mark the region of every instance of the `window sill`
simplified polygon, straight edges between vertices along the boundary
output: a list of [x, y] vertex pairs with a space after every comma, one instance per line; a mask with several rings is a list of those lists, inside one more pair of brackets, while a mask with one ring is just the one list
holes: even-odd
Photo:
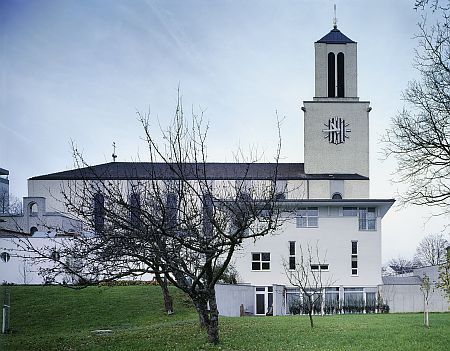
[[269, 272], [272, 270], [251, 270], [251, 272]]

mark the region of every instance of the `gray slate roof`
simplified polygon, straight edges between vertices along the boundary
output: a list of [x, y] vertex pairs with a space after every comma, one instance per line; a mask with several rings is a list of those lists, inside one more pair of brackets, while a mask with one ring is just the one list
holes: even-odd
[[346, 36], [336, 28], [334, 28], [326, 35], [316, 42], [319, 43], [338, 44], [355, 43], [355, 42]]
[[294, 180], [313, 179], [317, 180], [328, 179], [365, 180], [369, 178], [356, 174], [304, 174], [304, 163], [282, 163], [278, 164], [272, 163], [194, 163], [174, 164], [139, 162], [112, 162], [93, 166], [37, 176], [30, 178], [32, 180], [74, 180], [83, 179], [87, 180], [104, 179], [129, 180], [138, 179], [178, 179], [182, 173], [184, 178], [189, 179], [193, 179], [204, 178], [210, 180], [236, 180], [240, 179], [257, 180], [267, 180], [274, 179], [276, 173], [278, 180]]
[[420, 285], [421, 281], [419, 277], [417, 276], [382, 276], [382, 281], [384, 285]]

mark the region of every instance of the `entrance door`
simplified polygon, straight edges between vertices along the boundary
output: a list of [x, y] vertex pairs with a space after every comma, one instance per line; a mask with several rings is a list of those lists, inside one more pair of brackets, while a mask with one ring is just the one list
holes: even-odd
[[266, 313], [272, 314], [273, 313], [271, 308], [273, 304], [273, 288], [274, 287], [271, 286], [267, 287], [256, 287], [255, 297], [256, 303], [255, 314], [258, 315], [266, 315]]
[[259, 315], [264, 315], [266, 311], [265, 306], [265, 287], [256, 287], [256, 314]]

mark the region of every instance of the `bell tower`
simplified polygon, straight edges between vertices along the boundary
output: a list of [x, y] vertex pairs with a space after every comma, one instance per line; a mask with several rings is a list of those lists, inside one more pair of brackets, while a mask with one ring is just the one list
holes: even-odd
[[340, 98], [357, 98], [357, 44], [342, 33], [337, 28], [334, 24], [334, 28], [325, 36], [315, 43], [315, 97]]
[[309, 174], [356, 174], [367, 178], [366, 190], [362, 191], [361, 196], [368, 196], [369, 158], [369, 113], [371, 109], [368, 101], [360, 101], [357, 92], [357, 44], [338, 29], [335, 21], [331, 31], [315, 43], [315, 96], [312, 101], [304, 101], [304, 152], [305, 172]]

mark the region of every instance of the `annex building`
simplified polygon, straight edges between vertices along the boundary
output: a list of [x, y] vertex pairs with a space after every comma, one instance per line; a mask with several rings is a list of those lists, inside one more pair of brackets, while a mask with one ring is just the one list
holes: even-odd
[[[370, 102], [359, 99], [357, 89], [357, 44], [335, 27], [315, 44], [315, 96], [309, 101], [304, 101], [302, 109], [304, 121], [304, 163], [283, 163], [278, 165], [277, 186], [280, 191], [280, 200], [294, 210], [295, 215], [283, 224], [283, 228], [275, 235], [269, 235], [255, 241], [249, 239], [235, 254], [233, 264], [238, 273], [241, 284], [234, 286], [218, 285], [216, 289], [220, 314], [239, 315], [241, 304], [249, 314], [264, 315], [268, 312], [279, 315], [294, 313], [293, 309], [301, 298], [299, 290], [290, 283], [287, 275], [301, 262], [308, 262], [310, 273], [319, 273], [323, 282], [322, 300], [327, 307], [348, 305], [376, 306], [379, 288], [383, 284], [381, 274], [381, 240], [382, 220], [393, 204], [394, 199], [374, 199], [370, 197], [369, 154]], [[30, 234], [46, 232], [52, 227], [58, 227], [64, 235], [83, 231], [81, 223], [64, 214], [65, 209], [59, 196], [63, 183], [77, 180], [81, 171], [77, 169], [33, 177], [28, 180], [28, 197], [24, 198], [24, 214], [12, 219], [5, 215], [0, 226], [5, 232], [17, 230]], [[237, 163], [206, 163], [203, 175], [212, 182], [248, 180], [254, 182], [271, 180], [275, 165], [268, 163], [245, 164]], [[163, 178], [171, 176], [167, 164], [113, 162], [90, 167], [94, 174], [109, 179], [131, 181], [149, 178], [149, 166]]]

